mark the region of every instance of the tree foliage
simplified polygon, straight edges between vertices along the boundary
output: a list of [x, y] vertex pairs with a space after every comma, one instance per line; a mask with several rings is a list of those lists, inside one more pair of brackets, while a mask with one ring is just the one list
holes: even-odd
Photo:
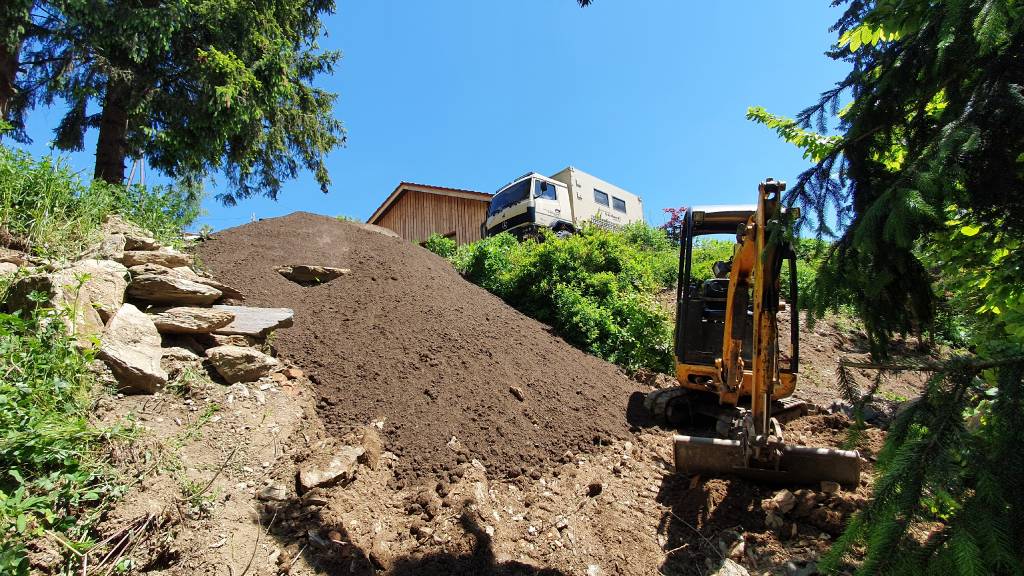
[[96, 177], [116, 184], [124, 180], [126, 158], [142, 158], [172, 178], [193, 181], [219, 173], [226, 177], [228, 189], [218, 198], [227, 205], [259, 193], [275, 199], [283, 180], [295, 178], [301, 169], [311, 171], [325, 193], [330, 182], [323, 156], [344, 144], [344, 129], [331, 113], [336, 96], [313, 86], [315, 76], [332, 72], [341, 55], [335, 51], [321, 51], [316, 41], [323, 27], [320, 17], [333, 11], [333, 0], [259, 0], [248, 2], [225, 2], [213, 0], [114, 0], [100, 3], [89, 0], [53, 0], [34, 2], [30, 19], [34, 36], [23, 34], [21, 60], [27, 65], [19, 80], [32, 88], [17, 103], [19, 112], [33, 105], [63, 101], [69, 108], [56, 131], [55, 143], [63, 150], [81, 150], [86, 130], [99, 128]]
[[[957, 358], [926, 366], [889, 365], [890, 369], [920, 369], [935, 373], [924, 393], [894, 422], [876, 466], [877, 476], [872, 503], [853, 519], [820, 568], [834, 570], [855, 546], [866, 545], [866, 556], [857, 574], [1007, 574], [1024, 572], [1024, 552], [1015, 541], [1024, 530], [1020, 478], [1024, 476], [1024, 305], [1021, 246], [1024, 231], [1024, 91], [1019, 80], [1024, 77], [1024, 6], [1012, 0], [850, 0], [834, 30], [840, 38], [829, 54], [852, 64], [850, 75], [792, 121], [753, 107], [747, 115], [802, 148], [815, 165], [801, 176], [786, 198], [790, 206], [799, 205], [819, 237], [838, 238], [826, 254], [810, 296], [812, 312], [851, 303], [866, 323], [875, 357], [883, 357], [890, 335], [933, 326], [944, 309], [953, 309], [966, 340], [983, 359]], [[839, 122], [839, 137], [820, 136], [832, 118]]]
[[[804, 223], [813, 226], [819, 237], [837, 238], [811, 295], [812, 309], [819, 313], [836, 301], [853, 304], [864, 319], [875, 355], [885, 355], [885, 344], [893, 334], [929, 328], [934, 317], [933, 278], [919, 256], [920, 241], [946, 231], [947, 211], [955, 206], [960, 224], [1019, 239], [1024, 233], [1024, 99], [1019, 79], [1024, 76], [1023, 6], [1009, 0], [927, 2], [920, 0], [850, 1], [834, 29], [841, 37], [829, 56], [850, 62], [853, 71], [792, 122], [752, 109], [749, 116], [777, 130], [784, 138], [802, 146], [815, 163], [788, 192], [787, 203], [803, 207]], [[823, 134], [830, 119], [838, 120], [841, 136], [826, 139], [803, 132], [813, 127]]]

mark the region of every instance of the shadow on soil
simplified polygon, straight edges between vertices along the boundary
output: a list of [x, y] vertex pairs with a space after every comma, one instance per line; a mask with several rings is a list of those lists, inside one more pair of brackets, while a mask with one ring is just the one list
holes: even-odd
[[[281, 519], [294, 517], [301, 509], [294, 505], [282, 506], [266, 504], [261, 511], [261, 525], [271, 533], [284, 553], [279, 564], [283, 572], [299, 553], [318, 573], [333, 576], [360, 576], [387, 574], [393, 576], [434, 575], [527, 576], [566, 576], [558, 570], [539, 568], [516, 561], [499, 562], [493, 552], [491, 538], [468, 510], [461, 514], [459, 523], [463, 531], [463, 536], [448, 543], [448, 551], [420, 553], [404, 556], [391, 556], [384, 542], [374, 543], [370, 550], [353, 545], [347, 531], [342, 527], [327, 526], [317, 511], [298, 521]], [[292, 536], [300, 526], [309, 533], [317, 535], [326, 543], [323, 547], [308, 545], [300, 549]], [[341, 544], [330, 541], [328, 534], [333, 530], [337, 531], [336, 538]], [[310, 537], [299, 540], [309, 542]]]
[[707, 574], [712, 565], [717, 568], [724, 556], [719, 549], [720, 541], [732, 542], [733, 532], [741, 534], [747, 531], [762, 532], [765, 528], [762, 520], [753, 520], [749, 511], [760, 506], [761, 499], [765, 497], [762, 488], [729, 476], [707, 479], [679, 474], [666, 475], [657, 497], [658, 502], [669, 508], [662, 516], [658, 532], [666, 538], [663, 548], [667, 554], [660, 572], [667, 575]]

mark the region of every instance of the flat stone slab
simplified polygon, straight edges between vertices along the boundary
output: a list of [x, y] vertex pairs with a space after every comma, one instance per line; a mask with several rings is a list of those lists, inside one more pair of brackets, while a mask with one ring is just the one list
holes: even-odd
[[144, 275], [133, 278], [127, 289], [127, 294], [136, 299], [158, 304], [203, 305], [211, 304], [222, 296], [222, 292], [216, 289], [203, 284], [168, 275]]
[[297, 283], [304, 284], [319, 284], [328, 282], [343, 275], [350, 274], [349, 269], [307, 265], [288, 265], [284, 266], [278, 266], [274, 269], [285, 278]]
[[234, 314], [228, 311], [195, 307], [177, 307], [156, 311], [152, 318], [154, 324], [160, 333], [209, 333], [216, 329], [230, 324], [234, 319]]
[[261, 308], [241, 306], [215, 305], [214, 309], [228, 311], [235, 314], [234, 320], [226, 326], [214, 330], [213, 334], [230, 335], [241, 335], [257, 337], [264, 337], [274, 330], [291, 327], [294, 322], [294, 313], [292, 309], [284, 308]]
[[155, 264], [171, 268], [189, 266], [192, 262], [192, 258], [184, 254], [175, 252], [155, 251], [131, 251], [125, 250], [120, 263], [129, 268], [137, 265], [150, 264]]

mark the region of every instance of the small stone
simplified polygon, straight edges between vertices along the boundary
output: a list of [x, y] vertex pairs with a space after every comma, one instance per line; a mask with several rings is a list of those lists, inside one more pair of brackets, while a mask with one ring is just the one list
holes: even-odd
[[317, 456], [302, 463], [299, 469], [299, 480], [304, 489], [308, 490], [317, 487], [324, 487], [345, 481], [351, 481], [354, 477], [359, 458], [365, 450], [361, 447], [338, 446], [336, 440], [332, 438], [322, 442], [314, 452]]
[[315, 488], [304, 494], [302, 500], [305, 505], [310, 506], [324, 506], [329, 502], [325, 491], [319, 488]]
[[287, 493], [287, 489], [285, 486], [272, 484], [264, 488], [257, 493], [257, 498], [261, 500], [270, 501], [284, 501], [288, 499]]
[[825, 480], [821, 482], [821, 491], [831, 496], [839, 493], [841, 489], [840, 485], [836, 482]]
[[304, 376], [304, 372], [302, 370], [295, 368], [287, 368], [282, 373], [289, 379], [296, 379], [300, 378]]
[[288, 380], [287, 376], [280, 372], [276, 372], [271, 375], [271, 379], [276, 382], [282, 383]]
[[511, 394], [518, 400], [522, 402], [525, 401], [525, 395], [522, 389], [514, 386], [509, 389]]
[[713, 576], [749, 576], [748, 571], [743, 567], [730, 559], [725, 559], [717, 570], [713, 574]]

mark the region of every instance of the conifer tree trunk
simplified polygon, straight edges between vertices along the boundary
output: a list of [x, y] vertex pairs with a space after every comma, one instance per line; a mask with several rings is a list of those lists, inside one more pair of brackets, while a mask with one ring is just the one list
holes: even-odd
[[128, 105], [130, 97], [130, 86], [126, 80], [111, 76], [108, 81], [101, 118], [96, 154], [96, 161], [94, 178], [113, 184], [123, 184], [125, 176], [125, 161], [128, 149], [127, 141], [128, 129]]
[[7, 120], [10, 107], [10, 102], [16, 92], [14, 84], [17, 71], [19, 65], [18, 56], [19, 51], [16, 49], [12, 50], [5, 43], [0, 43], [0, 119]]

